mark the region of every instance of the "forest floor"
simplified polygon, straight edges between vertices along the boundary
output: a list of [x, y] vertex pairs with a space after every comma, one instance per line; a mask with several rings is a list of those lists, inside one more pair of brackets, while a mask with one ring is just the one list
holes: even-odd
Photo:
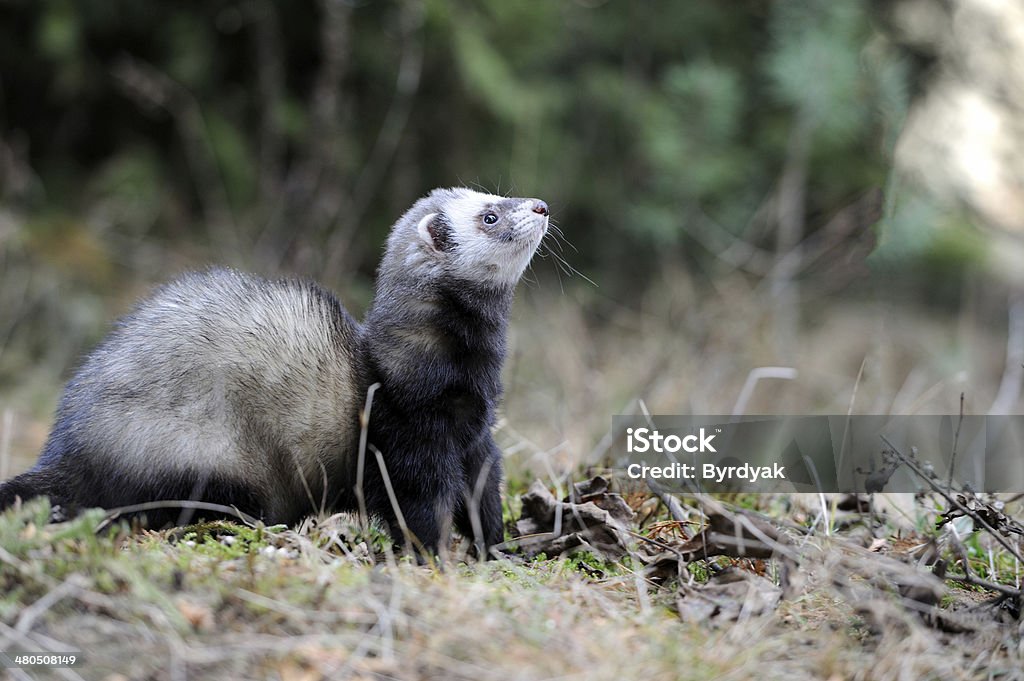
[[[0, 514], [0, 651], [81, 652], [82, 662], [69, 670], [10, 670], [11, 678], [128, 679], [269, 678], [293, 681], [326, 678], [387, 679], [1024, 679], [1019, 563], [992, 535], [953, 523], [936, 526], [949, 503], [938, 494], [876, 499], [873, 512], [838, 496], [746, 495], [710, 498], [680, 497], [676, 506], [601, 469], [610, 415], [648, 409], [653, 413], [955, 413], [960, 392], [966, 392], [966, 413], [984, 413], [1000, 386], [1006, 343], [982, 314], [946, 319], [866, 304], [819, 308], [790, 340], [769, 306], [726, 281], [698, 303], [683, 282], [666, 282], [660, 289], [678, 292], [593, 316], [579, 312], [594, 307], [570, 294], [553, 300], [528, 292], [513, 314], [504, 413], [496, 432], [507, 458], [507, 557], [478, 564], [456, 548], [431, 566], [395, 554], [381, 534], [345, 515], [312, 518], [295, 529], [218, 522], [163, 532], [134, 532], [97, 511], [54, 525], [42, 500]], [[42, 416], [6, 409], [0, 446], [0, 468], [11, 474], [29, 465], [47, 428]], [[595, 518], [591, 534], [560, 544], [515, 540], [515, 527], [545, 530], [539, 507]], [[800, 378], [750, 383], [751, 368], [778, 364], [781, 347]], [[1013, 505], [1001, 509], [1011, 519], [1024, 513]]]
[[[995, 603], [996, 592], [939, 579], [917, 564], [930, 533], [871, 537], [854, 519], [864, 514], [835, 512], [831, 534], [808, 532], [814, 514], [792, 498], [757, 497], [770, 513], [799, 522], [803, 532], [772, 525], [761, 513], [718, 500], [678, 506], [686, 521], [671, 521], [656, 497], [627, 495], [638, 515], [624, 525], [618, 558], [599, 557], [587, 550], [563, 557], [517, 555], [480, 564], [456, 553], [431, 566], [396, 556], [377, 532], [361, 533], [350, 515], [311, 520], [296, 529], [218, 522], [172, 531], [132, 533], [123, 526], [107, 526], [99, 510], [62, 524], [48, 524], [48, 506], [38, 501], [0, 516], [0, 648], [9, 652], [73, 652], [81, 656], [80, 664], [67, 670], [11, 670], [13, 678], [151, 679], [226, 678], [321, 679], [717, 679], [721, 678], [850, 679], [1014, 679], [1024, 674], [1019, 596]], [[973, 574], [1014, 587], [1019, 567], [975, 536], [964, 549]], [[723, 518], [747, 518], [771, 535], [769, 548], [748, 533], [745, 552], [774, 558], [739, 558], [712, 533]], [[612, 492], [587, 497], [599, 505], [623, 500]], [[957, 565], [948, 576], [964, 574]]]

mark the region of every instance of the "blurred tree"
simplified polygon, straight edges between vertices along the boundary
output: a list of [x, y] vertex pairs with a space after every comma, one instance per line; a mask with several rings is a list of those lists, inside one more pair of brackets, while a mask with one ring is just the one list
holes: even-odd
[[[163, 206], [153, 226], [155, 236], [209, 236], [217, 257], [258, 258], [286, 251], [285, 264], [372, 266], [379, 237], [398, 209], [433, 185], [462, 181], [501, 191], [544, 194], [561, 209], [557, 214], [576, 240], [592, 231], [612, 238], [590, 241], [580, 259], [612, 273], [624, 244], [687, 247], [689, 231], [706, 228], [702, 214], [734, 236], [749, 233], [766, 204], [776, 200], [787, 164], [805, 164], [806, 215], [829, 215], [867, 187], [884, 183], [892, 130], [898, 130], [906, 105], [900, 70], [860, 4], [818, 0], [730, 5], [667, 3], [656, 8], [613, 2], [340, 2], [156, 2], [143, 0], [7, 1], [0, 8], [3, 139], [27, 139], [29, 164], [40, 179], [40, 191], [16, 197], [25, 209], [76, 212], [112, 190], [110, 178], [121, 176]], [[356, 252], [309, 263], [299, 251], [317, 242]]]
[[[430, 187], [462, 183], [494, 191], [543, 196], [553, 205], [556, 220], [579, 249], [571, 258], [608, 292], [634, 292], [659, 265], [743, 268], [758, 276], [801, 274], [782, 257], [887, 180], [892, 145], [907, 109], [906, 76], [900, 59], [873, 25], [867, 4], [804, 0], [656, 4], [582, 0], [459, 1], [233, 0], [162, 2], [155, 0], [5, 0], [0, 6], [0, 195], [18, 238], [5, 240], [6, 279], [89, 253], [78, 272], [54, 265], [46, 273], [69, 286], [24, 305], [58, 307], [58, 293], [82, 300], [125, 281], [158, 279], [181, 267], [217, 260], [266, 271], [298, 271], [343, 288], [350, 303], [365, 302], [385, 231], [397, 215]], [[845, 233], [867, 229], [862, 219]]]

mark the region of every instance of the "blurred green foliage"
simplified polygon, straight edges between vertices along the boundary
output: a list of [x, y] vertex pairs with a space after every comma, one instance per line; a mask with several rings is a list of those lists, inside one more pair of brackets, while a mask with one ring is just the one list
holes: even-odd
[[[338, 282], [371, 272], [384, 230], [404, 207], [432, 186], [457, 183], [548, 198], [572, 242], [587, 244], [575, 261], [613, 282], [621, 275], [621, 257], [655, 247], [672, 256], [692, 252], [693, 214], [704, 214], [732, 235], [749, 232], [794, 155], [807, 155], [806, 214], [828, 216], [867, 188], [885, 184], [891, 145], [907, 108], [905, 75], [894, 52], [874, 27], [865, 3], [802, 2], [668, 3], [504, 1], [334, 2], [91, 0], [8, 1], [0, 5], [0, 61], [3, 139], [20, 147], [34, 181], [16, 190], [5, 186], [5, 200], [27, 214], [64, 212], [86, 220], [98, 203], [108, 205], [106, 241], [123, 232], [171, 242], [188, 238], [209, 249], [210, 258], [311, 270]], [[130, 252], [110, 256], [130, 263]]]
[[[555, 219], [578, 250], [565, 255], [608, 293], [629, 298], [661, 267], [692, 266], [701, 273], [739, 265], [708, 255], [738, 241], [773, 258], [782, 222], [795, 224], [794, 242], [813, 234], [888, 180], [892, 148], [908, 106], [907, 70], [866, 3], [743, 0], [727, 3], [641, 3], [612, 0], [348, 1], [198, 0], [2, 0], [0, 7], [0, 205], [8, 232], [0, 228], [4, 282], [34, 281], [23, 295], [6, 283], [0, 293], [0, 332], [28, 339], [15, 364], [0, 361], [0, 376], [62, 346], [52, 365], [63, 367], [106, 326], [99, 302], [123, 290], [120, 310], [146, 285], [185, 268], [218, 261], [267, 272], [295, 272], [323, 279], [357, 309], [368, 300], [381, 243], [390, 224], [413, 200], [435, 186], [462, 184], [549, 200]], [[850, 235], [869, 233], [878, 216], [862, 210]], [[540, 276], [553, 275], [553, 266], [538, 263]]]

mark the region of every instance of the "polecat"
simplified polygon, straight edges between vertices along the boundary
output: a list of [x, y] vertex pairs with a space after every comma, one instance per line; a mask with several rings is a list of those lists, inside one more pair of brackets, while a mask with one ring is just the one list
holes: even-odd
[[[436, 551], [451, 523], [484, 550], [503, 538], [500, 490], [503, 461], [490, 431], [502, 389], [500, 374], [505, 353], [507, 320], [515, 286], [548, 228], [548, 205], [537, 199], [507, 198], [456, 188], [438, 189], [416, 202], [393, 226], [378, 273], [376, 295], [363, 325], [357, 323], [330, 292], [314, 283], [292, 279], [270, 280], [224, 268], [186, 274], [158, 289], [118, 323], [67, 384], [58, 408], [55, 426], [35, 467], [0, 486], [0, 509], [20, 498], [46, 495], [66, 512], [88, 507], [114, 508], [157, 500], [196, 500], [234, 506], [269, 523], [292, 523], [317, 510], [355, 510], [360, 505], [356, 487], [361, 428], [360, 416], [369, 388], [375, 384], [364, 450], [362, 490], [366, 510], [386, 522], [397, 542], [404, 539], [376, 453], [382, 454], [387, 478], [407, 528], [428, 551]], [[149, 525], [185, 521], [181, 509], [148, 512]]]

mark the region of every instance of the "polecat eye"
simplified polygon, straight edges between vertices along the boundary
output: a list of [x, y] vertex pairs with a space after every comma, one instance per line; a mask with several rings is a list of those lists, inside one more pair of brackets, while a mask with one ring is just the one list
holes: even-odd
[[485, 214], [483, 218], [483, 222], [488, 225], [494, 225], [498, 220], [498, 216], [494, 213], [490, 212]]

